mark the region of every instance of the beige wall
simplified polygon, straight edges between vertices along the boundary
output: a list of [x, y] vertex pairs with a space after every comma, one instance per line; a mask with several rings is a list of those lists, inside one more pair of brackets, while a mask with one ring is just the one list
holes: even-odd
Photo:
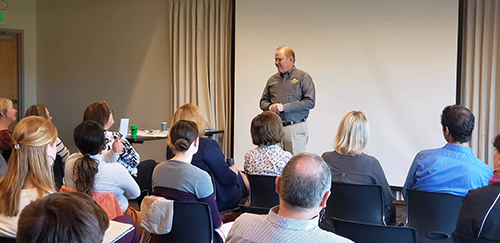
[[[141, 128], [160, 128], [160, 121], [169, 121], [172, 113], [170, 107], [171, 87], [170, 76], [167, 68], [169, 64], [168, 35], [168, 16], [167, 1], [161, 0], [139, 1], [141, 0], [70, 1], [42, 0], [37, 2], [36, 10], [37, 50], [37, 101], [46, 105], [50, 111], [61, 138], [73, 153], [76, 149], [72, 137], [73, 128], [81, 122], [85, 107], [91, 103], [102, 100], [107, 101], [114, 112], [116, 124], [110, 129], [115, 131], [119, 130], [119, 121], [121, 117], [129, 117], [131, 124], [136, 124]], [[151, 158], [164, 161], [166, 140], [134, 146], [143, 159]]]
[[24, 43], [23, 47], [24, 71], [24, 97], [23, 101], [25, 105], [35, 103], [37, 99], [36, 92], [37, 83], [36, 82], [36, 73], [37, 69], [36, 64], [36, 0], [20, 0], [16, 1], [8, 1], [8, 6], [7, 10], [6, 23], [5, 25], [0, 25], [0, 29], [14, 29], [23, 31], [23, 39]]
[[429, 0], [398, 1], [390, 0], [321, 0], [306, 4], [301, 0], [236, 0], [235, 71], [235, 88], [234, 161], [242, 161], [246, 151], [255, 147], [250, 140], [250, 124], [253, 117], [261, 112], [258, 103], [267, 79], [277, 71], [273, 63], [275, 48], [282, 45], [288, 45], [295, 49], [297, 67], [311, 73], [316, 89], [316, 105], [308, 117], [309, 137], [307, 151], [319, 154], [333, 150], [332, 143], [341, 119], [350, 110], [362, 110], [370, 121], [370, 135], [366, 152], [379, 160], [391, 185], [402, 185], [414, 156], [419, 150], [441, 146], [445, 143], [439, 122], [440, 111], [446, 106], [455, 102], [458, 10], [458, 0], [441, 1]]

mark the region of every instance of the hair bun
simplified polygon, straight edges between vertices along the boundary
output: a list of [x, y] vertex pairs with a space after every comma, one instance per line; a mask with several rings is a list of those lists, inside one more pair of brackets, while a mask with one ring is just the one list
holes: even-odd
[[178, 151], [182, 151], [180, 152], [186, 151], [188, 150], [191, 144], [186, 139], [180, 138], [175, 141], [175, 149]]

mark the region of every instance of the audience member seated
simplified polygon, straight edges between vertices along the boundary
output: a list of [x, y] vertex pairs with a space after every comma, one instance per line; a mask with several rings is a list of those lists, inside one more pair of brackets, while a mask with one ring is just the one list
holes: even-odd
[[[85, 109], [84, 114], [83, 121], [94, 121], [98, 123], [103, 127], [105, 135], [105, 143], [101, 152], [103, 154], [112, 149], [113, 142], [118, 138], [123, 145], [123, 152], [119, 155], [118, 160], [113, 160], [113, 162], [117, 162], [123, 165], [136, 181], [142, 191], [147, 190], [150, 195], [152, 192], [152, 183], [151, 181], [152, 173], [157, 163], [153, 160], [146, 160], [141, 162], [139, 154], [135, 150], [126, 138], [127, 134], [122, 134], [118, 132], [111, 132], [109, 130], [114, 123], [113, 113], [108, 104], [104, 101], [96, 102], [90, 105]], [[142, 201], [142, 195], [138, 202]]]
[[8, 161], [11, 153], [12, 147], [12, 133], [9, 129], [9, 125], [17, 119], [16, 115], [17, 111], [13, 106], [11, 99], [0, 98], [0, 152], [6, 161]]
[[[70, 192], [66, 193], [55, 193], [36, 200], [24, 208], [20, 215], [18, 226], [18, 233], [17, 242], [35, 243], [38, 242], [102, 242], [105, 234], [110, 224], [108, 217], [104, 211], [93, 199], [86, 195], [78, 192]], [[131, 232], [126, 234], [116, 242], [139, 242], [139, 238], [135, 228]], [[128, 223], [125, 218], [116, 221]]]
[[38, 242], [102, 242], [104, 234], [109, 225], [109, 220], [107, 215], [93, 199], [83, 194], [76, 192], [69, 192], [67, 193], [55, 193], [34, 201], [30, 204], [21, 212], [18, 224], [19, 233], [17, 238], [17, 242], [35, 243]]
[[65, 169], [66, 181], [66, 186], [70, 189], [74, 189], [87, 195], [92, 196], [91, 192], [106, 192], [113, 193], [117, 198], [123, 213], [132, 217], [139, 228], [140, 224], [140, 213], [138, 212], [129, 205], [128, 200], [137, 198], [140, 194], [140, 188], [132, 177], [123, 166], [116, 162], [111, 162], [116, 160], [123, 150], [123, 146], [119, 139], [115, 138], [110, 151], [103, 155], [99, 153], [105, 142], [105, 137], [103, 129], [97, 122], [91, 121], [84, 121], [75, 128], [74, 133], [74, 141], [80, 152], [72, 154], [67, 160]]
[[474, 127], [475, 119], [474, 115], [465, 107], [458, 105], [452, 105], [444, 108], [441, 115], [442, 132], [447, 143], [444, 147], [440, 148], [421, 151], [416, 155], [410, 168], [403, 189], [403, 195], [406, 201], [406, 188], [424, 191], [447, 193], [463, 197], [467, 194], [469, 190], [474, 189], [488, 185], [488, 181], [492, 176], [492, 169], [482, 161], [475, 157], [469, 145]]
[[[52, 117], [50, 114], [48, 109], [42, 104], [36, 104], [38, 105], [33, 105], [28, 108], [25, 113], [25, 117], [32, 116], [40, 116], [50, 121], [52, 121]], [[64, 166], [66, 159], [70, 156], [70, 152], [60, 139], [61, 138], [57, 137], [56, 142], [57, 155], [59, 155]]]
[[96, 102], [90, 105], [85, 109], [84, 114], [83, 121], [94, 121], [101, 125], [104, 130], [105, 136], [105, 143], [101, 153], [105, 154], [104, 153], [111, 150], [113, 142], [118, 138], [122, 143], [124, 148], [123, 152], [119, 155], [118, 162], [123, 165], [132, 176], [137, 177], [137, 167], [140, 162], [140, 157], [139, 155], [128, 141], [126, 138], [127, 134], [123, 134], [123, 135], [118, 132], [114, 132], [108, 131], [114, 123], [113, 113], [108, 104], [104, 101], [99, 101], [101, 102]]
[[17, 223], [21, 210], [32, 201], [54, 192], [54, 183], [52, 179], [51, 166], [56, 155], [56, 150], [55, 143], [57, 136], [57, 130], [49, 121], [40, 117], [28, 117], [21, 120], [15, 127], [12, 135], [13, 139], [13, 149], [11, 157], [9, 161], [6, 175], [0, 181], [0, 236], [15, 238], [17, 233]]
[[495, 138], [493, 145], [495, 149], [493, 157], [493, 161], [496, 166], [493, 177], [489, 182], [489, 186], [484, 187], [469, 191], [469, 192], [464, 199], [457, 222], [457, 227], [453, 234], [454, 242], [458, 242], [458, 236], [500, 242], [500, 225], [498, 221], [500, 214], [500, 188], [500, 133]]
[[321, 217], [319, 212], [326, 207], [327, 200], [330, 195], [331, 179], [330, 170], [322, 158], [316, 155], [307, 153], [301, 153], [292, 157], [283, 170], [280, 177], [276, 178], [276, 190], [279, 195], [280, 205], [272, 208], [267, 215], [260, 215], [245, 213], [238, 217], [233, 225], [225, 242], [353, 242], [349, 240], [333, 233], [322, 230], [318, 225]]
[[[172, 159], [161, 163], [154, 169], [153, 176], [153, 195], [160, 196], [174, 201], [195, 202], [205, 202], [210, 206], [213, 224], [214, 229], [218, 229], [222, 224], [218, 209], [216, 204], [213, 185], [209, 174], [197, 167], [191, 164], [193, 155], [197, 153], [200, 145], [199, 132], [195, 122], [184, 120], [180, 120], [174, 124], [169, 131], [168, 147], [176, 154]], [[217, 233], [215, 233], [213, 242], [223, 242], [223, 238]]]
[[251, 125], [251, 129], [252, 143], [259, 146], [247, 152], [244, 157], [244, 169], [246, 174], [254, 175], [279, 176], [286, 164], [292, 157], [291, 153], [282, 149], [280, 145], [284, 137], [284, 131], [281, 118], [276, 113], [269, 111], [265, 111], [253, 118]]
[[[198, 152], [192, 157], [192, 165], [193, 165], [209, 173], [213, 178], [215, 184], [216, 198], [217, 205], [220, 211], [225, 211], [230, 209], [237, 208], [239, 204], [245, 201], [248, 195], [249, 188], [244, 175], [240, 173], [235, 164], [230, 167], [227, 164], [224, 156], [218, 144], [215, 140], [205, 137], [200, 137], [204, 135], [207, 124], [198, 107], [191, 103], [182, 106], [176, 111], [172, 120], [172, 124], [180, 120], [189, 120], [195, 122], [198, 129], [199, 138]], [[167, 159], [172, 159], [175, 154], [168, 145], [166, 155]]]
[[333, 181], [345, 183], [358, 184], [373, 184], [381, 186], [383, 195], [385, 212], [384, 213], [386, 223], [390, 223], [395, 222], [395, 207], [393, 203], [394, 199], [389, 185], [387, 181], [383, 170], [379, 162], [375, 157], [365, 154], [364, 151], [367, 145], [369, 134], [369, 123], [363, 112], [359, 111], [349, 111], [342, 119], [339, 125], [337, 133], [334, 142], [335, 150], [331, 152], [327, 152], [323, 153], [322, 157], [328, 165], [331, 171]]

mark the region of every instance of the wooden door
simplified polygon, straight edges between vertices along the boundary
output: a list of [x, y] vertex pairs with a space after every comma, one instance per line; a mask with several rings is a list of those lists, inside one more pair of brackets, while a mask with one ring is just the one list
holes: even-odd
[[[20, 81], [20, 37], [21, 33], [18, 33], [5, 30], [0, 30], [0, 98], [7, 98], [12, 100], [14, 108], [18, 110], [17, 116], [18, 120], [21, 116], [22, 111], [19, 111], [19, 103], [20, 97], [19, 93]], [[15, 122], [10, 125], [9, 129], [12, 130], [17, 122]]]

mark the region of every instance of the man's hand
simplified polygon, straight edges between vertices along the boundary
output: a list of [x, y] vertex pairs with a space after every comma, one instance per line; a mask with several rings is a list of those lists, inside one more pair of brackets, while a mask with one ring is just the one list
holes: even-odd
[[117, 137], [114, 141], [112, 145], [112, 149], [114, 153], [121, 154], [123, 151], [123, 144], [119, 139], [121, 138]]
[[275, 103], [269, 106], [269, 110], [274, 112], [278, 114], [281, 112], [283, 112], [283, 104], [281, 103]]

